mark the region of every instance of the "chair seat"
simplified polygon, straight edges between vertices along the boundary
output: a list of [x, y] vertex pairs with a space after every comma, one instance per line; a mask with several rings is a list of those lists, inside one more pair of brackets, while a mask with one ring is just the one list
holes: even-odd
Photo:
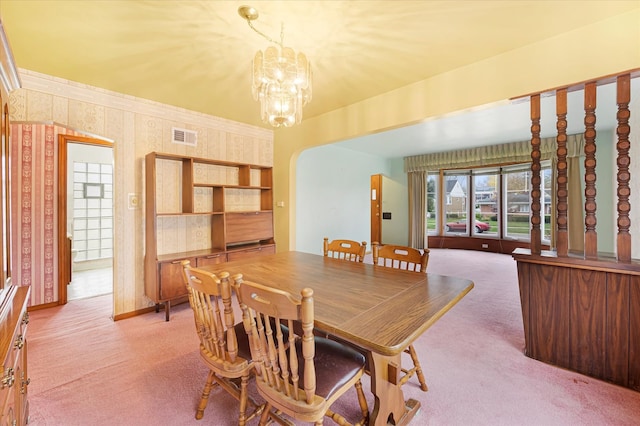
[[243, 358], [247, 360], [251, 360], [252, 359], [250, 347], [248, 338], [245, 332], [244, 325], [242, 322], [237, 323], [234, 327], [237, 338], [238, 348], [238, 355]]
[[[315, 355], [314, 360], [317, 371], [322, 372], [316, 375], [316, 395], [328, 399], [358, 373], [364, 369], [365, 363], [365, 358], [361, 353], [350, 347], [322, 337], [315, 337]], [[296, 342], [299, 364], [304, 366], [301, 347], [301, 340]], [[300, 387], [304, 389], [304, 378], [302, 374], [300, 377]]]

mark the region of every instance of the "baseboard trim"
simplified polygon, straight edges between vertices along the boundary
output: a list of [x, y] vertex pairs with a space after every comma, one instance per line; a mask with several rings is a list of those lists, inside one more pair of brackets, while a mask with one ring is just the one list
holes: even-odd
[[50, 302], [48, 303], [31, 306], [30, 305], [27, 309], [28, 312], [49, 308], [60, 306], [59, 302], [55, 301], [57, 302]]
[[121, 314], [115, 315], [113, 317], [113, 321], [117, 321], [121, 320], [126, 319], [140, 315], [146, 314], [150, 312], [155, 312], [156, 309], [154, 305], [150, 307], [145, 308], [132, 311]]

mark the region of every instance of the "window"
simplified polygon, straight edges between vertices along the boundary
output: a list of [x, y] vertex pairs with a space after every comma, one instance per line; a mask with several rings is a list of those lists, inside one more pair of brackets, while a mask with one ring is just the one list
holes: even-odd
[[445, 173], [444, 182], [444, 190], [449, 201], [445, 207], [444, 211], [445, 227], [445, 233], [466, 233], [468, 228], [468, 189], [469, 175], [456, 172], [451, 174]]
[[[531, 173], [529, 164], [506, 167], [502, 170], [504, 182], [504, 211], [506, 216], [503, 233], [506, 238], [525, 240], [530, 239], [531, 191]], [[551, 236], [551, 199], [552, 195], [550, 162], [541, 162], [541, 215], [543, 219], [541, 223], [542, 242], [549, 243]]]
[[475, 234], [491, 235], [498, 236], [498, 222], [499, 208], [498, 199], [500, 175], [498, 170], [493, 169], [491, 170], [474, 170], [472, 176], [474, 200], [474, 213], [473, 217], [474, 221], [473, 232]]
[[543, 219], [541, 223], [541, 236], [542, 242], [549, 244], [551, 239], [551, 214], [552, 204], [551, 202], [553, 193], [552, 188], [552, 172], [549, 164], [547, 164], [546, 168], [542, 167], [541, 174], [542, 195], [541, 198], [541, 211], [540, 213]]
[[529, 239], [530, 207], [530, 170], [524, 165], [511, 168], [508, 168], [503, 171], [504, 183], [504, 210], [506, 218], [503, 224], [503, 232], [505, 237], [516, 239]]
[[73, 167], [73, 219], [73, 249], [75, 253], [74, 261], [92, 260], [112, 257], [113, 253], [113, 207], [112, 166], [108, 164], [74, 162]]
[[[436, 194], [438, 176], [429, 174], [427, 186], [427, 230], [430, 235], [440, 234], [506, 238], [529, 241], [530, 236], [531, 178], [530, 163], [479, 169], [455, 170], [444, 170], [443, 195]], [[541, 230], [543, 243], [549, 244], [551, 236], [551, 200], [553, 195], [551, 165], [549, 161], [541, 162]], [[438, 230], [437, 221], [434, 214], [439, 211], [444, 213], [444, 225], [442, 231]], [[438, 209], [438, 203], [444, 203], [442, 210]]]
[[426, 225], [426, 229], [427, 235], [437, 233], [437, 205], [439, 174], [427, 174], [427, 194], [426, 198], [427, 202]]

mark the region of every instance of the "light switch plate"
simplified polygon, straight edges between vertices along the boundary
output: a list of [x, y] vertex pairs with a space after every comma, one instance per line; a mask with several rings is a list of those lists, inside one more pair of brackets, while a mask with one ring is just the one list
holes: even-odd
[[135, 210], [140, 208], [140, 195], [136, 193], [129, 193], [128, 196], [128, 208], [132, 210]]

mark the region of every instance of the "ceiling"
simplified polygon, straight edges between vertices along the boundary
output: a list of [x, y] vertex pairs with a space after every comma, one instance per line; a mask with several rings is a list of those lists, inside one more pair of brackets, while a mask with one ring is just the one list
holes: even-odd
[[[267, 41], [251, 30], [237, 12], [239, 6], [247, 4], [257, 8], [261, 16], [253, 25], [272, 38], [277, 39], [284, 23], [284, 44], [305, 53], [313, 64], [313, 100], [304, 109], [304, 118], [313, 117], [383, 93], [640, 7], [640, 1], [501, 1], [174, 1], [94, 0], [90, 1], [34, 0], [0, 0], [0, 15], [18, 67], [126, 94], [258, 126], [268, 127], [259, 121], [259, 105], [251, 97], [251, 62], [255, 52], [268, 46]], [[522, 131], [530, 128], [528, 104], [505, 103], [432, 120], [413, 126], [344, 142], [345, 146], [383, 156], [402, 156], [423, 153], [444, 148], [451, 149], [528, 139]], [[424, 142], [433, 139], [447, 142], [435, 145]], [[495, 129], [505, 129], [503, 134], [496, 134]]]

